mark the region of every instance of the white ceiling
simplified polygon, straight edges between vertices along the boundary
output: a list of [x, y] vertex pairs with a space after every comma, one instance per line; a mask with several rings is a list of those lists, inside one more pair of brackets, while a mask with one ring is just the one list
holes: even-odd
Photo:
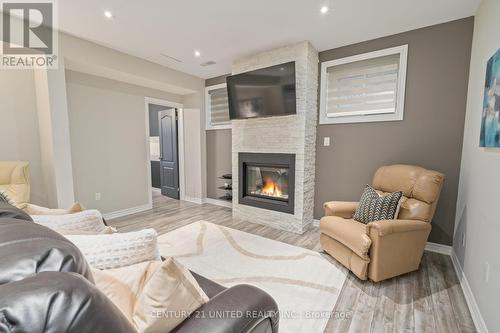
[[[208, 78], [229, 73], [234, 59], [260, 51], [307, 39], [320, 51], [474, 15], [481, 0], [245, 0], [144, 0], [140, 1], [122, 0], [59, 0], [59, 26], [63, 31], [136, 56], [185, 72], [204, 78]], [[199, 64], [211, 60], [216, 61], [215, 65], [202, 68]], [[326, 15], [320, 14], [320, 7], [327, 4], [330, 9]], [[111, 20], [104, 17], [104, 10], [110, 10], [115, 17]], [[194, 50], [201, 51], [201, 58], [194, 57]], [[161, 55], [162, 53], [180, 60], [176, 61]]]

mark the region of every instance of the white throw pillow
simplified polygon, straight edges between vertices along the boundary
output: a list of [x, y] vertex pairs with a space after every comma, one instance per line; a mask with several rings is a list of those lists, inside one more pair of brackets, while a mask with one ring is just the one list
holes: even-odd
[[146, 261], [161, 260], [157, 244], [157, 232], [153, 229], [145, 229], [136, 232], [105, 234], [91, 235], [66, 235], [64, 236], [77, 246], [91, 266], [100, 269], [108, 269], [126, 266]]
[[103, 220], [102, 214], [96, 210], [86, 210], [81, 212], [63, 215], [31, 215], [34, 222], [55, 230], [59, 229], [66, 230], [73, 230], [90, 231], [98, 233], [103, 231], [106, 227]]
[[55, 231], [63, 235], [87, 235], [108, 234], [112, 234], [117, 232], [117, 229], [113, 227], [109, 226], [105, 226], [103, 230], [99, 232], [91, 231], [78, 230], [72, 229], [73, 230], [65, 229], [52, 229]]
[[190, 272], [173, 258], [169, 258], [162, 262], [146, 262], [119, 268], [107, 270], [92, 270], [95, 283], [98, 289], [102, 292], [118, 307], [139, 333], [168, 332], [172, 330], [197, 309], [202, 305], [208, 302], [208, 298]]

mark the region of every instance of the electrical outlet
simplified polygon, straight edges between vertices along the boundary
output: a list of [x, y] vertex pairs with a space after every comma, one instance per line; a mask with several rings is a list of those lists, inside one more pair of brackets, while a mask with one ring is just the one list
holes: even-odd
[[324, 137], [324, 141], [323, 144], [326, 148], [326, 146], [330, 146], [330, 137]]
[[466, 237], [465, 233], [463, 231], [462, 233], [462, 247], [465, 247]]
[[100, 201], [101, 199], [101, 193], [100, 192], [96, 192], [95, 195], [95, 199], [96, 201]]
[[485, 262], [484, 265], [484, 280], [487, 284], [489, 282], [490, 266], [488, 262]]

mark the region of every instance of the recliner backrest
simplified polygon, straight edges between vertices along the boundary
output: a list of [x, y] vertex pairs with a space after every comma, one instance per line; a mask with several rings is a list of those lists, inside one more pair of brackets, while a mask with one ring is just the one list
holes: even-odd
[[384, 193], [402, 191], [404, 197], [399, 214], [398, 219], [422, 220], [431, 223], [445, 177], [442, 173], [417, 166], [409, 165], [391, 165], [379, 167], [374, 176], [372, 186], [380, 193]]

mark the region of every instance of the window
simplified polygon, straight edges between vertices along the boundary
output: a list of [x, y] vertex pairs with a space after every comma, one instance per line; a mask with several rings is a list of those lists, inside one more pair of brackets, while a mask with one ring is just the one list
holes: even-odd
[[206, 87], [206, 130], [215, 129], [224, 129], [231, 128], [231, 123], [229, 117], [228, 97], [226, 85], [225, 83], [222, 84]]
[[351, 123], [361, 122], [394, 121], [403, 119], [407, 53], [407, 45], [401, 46], [335, 60], [322, 63], [321, 68], [320, 117], [320, 124]]

